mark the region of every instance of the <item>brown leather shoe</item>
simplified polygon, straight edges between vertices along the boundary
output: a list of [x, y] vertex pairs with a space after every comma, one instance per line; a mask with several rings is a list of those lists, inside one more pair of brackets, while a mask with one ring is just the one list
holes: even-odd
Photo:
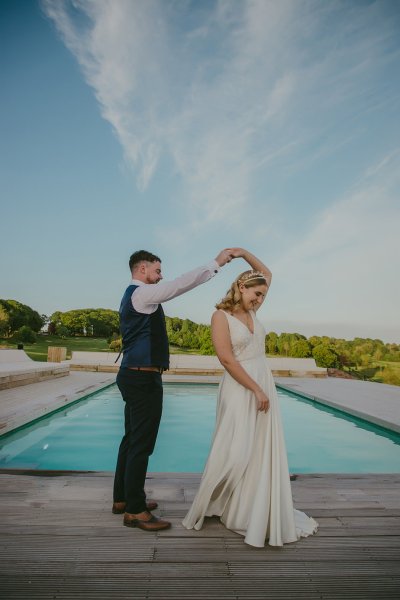
[[137, 527], [145, 531], [155, 531], [167, 529], [171, 527], [171, 523], [167, 521], [164, 521], [156, 517], [149, 512], [145, 511], [143, 513], [135, 514], [125, 513], [123, 524], [128, 527]]
[[[115, 514], [122, 514], [125, 512], [126, 504], [125, 502], [114, 502], [112, 508], [112, 513]], [[150, 511], [154, 510], [158, 507], [158, 503], [156, 501], [150, 500], [146, 502], [146, 507], [148, 511]]]

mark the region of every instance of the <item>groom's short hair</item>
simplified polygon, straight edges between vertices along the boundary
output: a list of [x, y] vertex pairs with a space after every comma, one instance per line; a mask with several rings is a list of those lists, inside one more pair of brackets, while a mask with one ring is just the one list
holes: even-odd
[[157, 256], [152, 253], [145, 250], [140, 250], [135, 252], [130, 256], [129, 263], [129, 267], [132, 272], [138, 264], [143, 261], [152, 262], [160, 262], [161, 264], [161, 259]]

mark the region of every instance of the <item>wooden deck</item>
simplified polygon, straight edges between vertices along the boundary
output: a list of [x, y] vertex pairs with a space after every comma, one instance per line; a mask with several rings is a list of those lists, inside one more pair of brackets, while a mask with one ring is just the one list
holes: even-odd
[[317, 535], [279, 549], [268, 547], [257, 549], [245, 545], [241, 537], [227, 530], [215, 519], [209, 519], [201, 532], [186, 531], [180, 524], [197, 487], [200, 476], [191, 474], [156, 474], [148, 479], [148, 496], [160, 501], [160, 510], [155, 513], [170, 517], [174, 525], [171, 530], [154, 534], [122, 527], [122, 517], [111, 514], [112, 473], [57, 473], [16, 474], [4, 470], [0, 474], [1, 539], [0, 594], [3, 599], [147, 599], [305, 599], [385, 599], [400, 598], [400, 475], [301, 475], [292, 484], [295, 505], [319, 520], [320, 529]]

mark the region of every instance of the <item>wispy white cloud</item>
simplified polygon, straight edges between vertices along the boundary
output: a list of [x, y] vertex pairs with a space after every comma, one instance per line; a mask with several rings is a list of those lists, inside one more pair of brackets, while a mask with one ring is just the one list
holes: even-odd
[[[382, 56], [383, 35], [377, 35], [366, 42], [361, 33], [371, 22], [371, 9], [353, 15], [365, 19], [358, 26], [344, 17], [342, 3], [333, 3], [250, 0], [238, 3], [222, 0], [202, 6], [198, 3], [119, 0], [43, 0], [44, 11], [53, 20], [65, 43], [78, 60], [87, 81], [94, 90], [103, 115], [111, 124], [123, 148], [126, 159], [136, 170], [140, 189], [146, 189], [153, 176], [162, 155], [169, 155], [181, 181], [186, 210], [196, 227], [217, 223], [223, 218], [230, 224], [240, 223], [246, 216], [255, 169], [274, 169], [274, 162], [282, 157], [293, 165], [299, 158], [294, 149], [302, 153], [310, 142], [332, 125], [332, 112], [346, 99], [360, 93], [366, 69]], [[330, 19], [338, 18], [345, 29], [333, 34], [329, 32]]]
[[[393, 275], [398, 242], [398, 191], [399, 151], [391, 141], [372, 144], [368, 131], [400, 98], [392, 77], [382, 77], [387, 68], [390, 74], [399, 58], [397, 38], [399, 21], [390, 17], [390, 2], [361, 3], [323, 2], [316, 0], [257, 0], [201, 2], [148, 0], [41, 0], [44, 10], [81, 66], [86, 82], [93, 88], [103, 117], [111, 124], [143, 192], [149, 188], [159, 165], [165, 157], [179, 182], [177, 194], [169, 202], [181, 221], [176, 225], [164, 224], [158, 235], [166, 247], [181, 244], [202, 232], [218, 234], [223, 229], [240, 234], [242, 245], [258, 244], [263, 251], [268, 233], [282, 254], [274, 266], [277, 273], [269, 303], [281, 321], [292, 299], [299, 319], [341, 322], [343, 314], [352, 322], [394, 318], [400, 280]], [[355, 151], [354, 169], [342, 186], [331, 161], [339, 162]], [[326, 198], [319, 205], [306, 199], [313, 190], [326, 189]], [[314, 172], [305, 182], [300, 176], [314, 166]]]
[[162, 5], [151, 0], [144, 3], [121, 0], [116, 2], [83, 0], [65, 1], [43, 0], [42, 4], [47, 15], [53, 20], [65, 43], [78, 60], [88, 84], [94, 89], [103, 117], [110, 122], [123, 148], [127, 161], [137, 169], [140, 187], [145, 188], [154, 173], [163, 144], [164, 129], [162, 125], [165, 108], [164, 103], [168, 103], [164, 82], [168, 68], [167, 37], [162, 16]]
[[370, 178], [374, 177], [382, 172], [382, 170], [388, 168], [393, 169], [395, 174], [399, 166], [400, 152], [400, 148], [397, 148], [386, 155], [380, 160], [375, 164], [367, 168], [364, 175], [364, 179]]
[[[136, 2], [121, 0], [114, 2], [77, 0], [73, 2], [44, 0], [43, 4], [46, 14], [53, 20], [65, 43], [78, 60], [88, 83], [93, 87], [103, 115], [112, 125], [123, 148], [126, 159], [136, 169], [139, 185], [143, 190], [149, 184], [162, 154], [169, 153], [182, 182], [182, 195], [194, 229], [211, 222], [240, 222], [250, 195], [250, 175], [254, 168], [254, 159], [260, 161], [260, 154], [254, 155], [253, 138], [260, 135], [260, 125], [277, 115], [293, 91], [291, 75], [277, 75], [274, 58], [268, 50], [277, 39], [290, 11], [288, 4], [245, 3], [241, 6], [222, 1], [214, 4], [207, 13], [199, 13], [200, 20], [195, 29], [179, 28], [175, 21], [187, 11], [186, 3]], [[279, 144], [267, 145], [261, 156], [265, 162], [281, 152]]]

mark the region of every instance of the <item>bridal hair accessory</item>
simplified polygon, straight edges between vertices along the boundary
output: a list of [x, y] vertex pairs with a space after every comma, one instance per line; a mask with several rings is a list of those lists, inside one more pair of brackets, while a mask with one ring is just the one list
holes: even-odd
[[266, 274], [259, 271], [252, 271], [248, 273], [247, 273], [241, 277], [238, 281], [238, 284], [244, 284], [252, 280], [261, 278], [265, 280], [266, 280]]

